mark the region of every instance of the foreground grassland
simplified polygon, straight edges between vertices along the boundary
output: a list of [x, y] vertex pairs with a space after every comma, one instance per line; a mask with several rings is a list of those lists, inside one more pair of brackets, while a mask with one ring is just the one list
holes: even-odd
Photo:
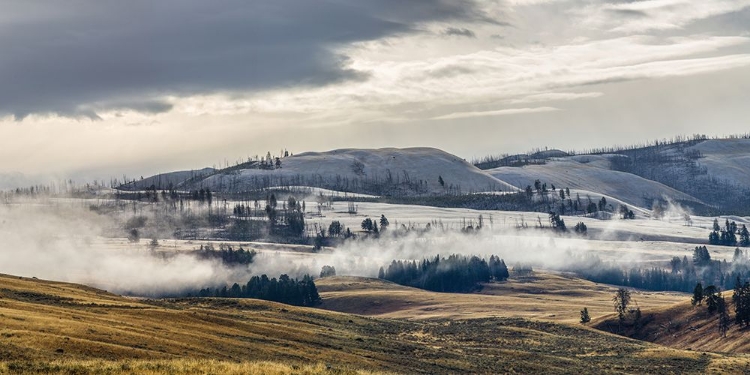
[[290, 365], [274, 362], [232, 362], [203, 359], [199, 360], [180, 359], [172, 360], [123, 360], [119, 361], [59, 360], [50, 362], [20, 363], [16, 362], [0, 364], [0, 374], [28, 374], [51, 373], [74, 374], [78, 375], [87, 374], [106, 374], [110, 375], [129, 374], [213, 374], [242, 375], [246, 374], [271, 375], [283, 375], [300, 374], [304, 375], [333, 374], [373, 375], [380, 373], [343, 368], [333, 368], [326, 364], [306, 365]]
[[317, 309], [299, 308], [261, 301], [200, 299], [145, 301], [127, 299], [98, 290], [77, 285], [0, 275], [0, 373], [68, 373], [72, 374], [103, 373], [356, 373], [362, 371], [401, 373], [648, 373], [653, 374], [723, 372], [746, 368], [749, 358], [741, 355], [720, 355], [673, 349], [625, 338], [578, 325], [508, 317], [491, 317], [464, 319], [429, 318], [414, 320], [368, 317]]

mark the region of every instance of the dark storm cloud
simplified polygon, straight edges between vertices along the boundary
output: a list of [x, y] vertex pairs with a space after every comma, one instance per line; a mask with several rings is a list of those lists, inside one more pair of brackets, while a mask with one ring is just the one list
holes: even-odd
[[290, 0], [256, 1], [148, 0], [120, 1], [112, 0], [28, 1], [0, 0], [0, 115], [11, 114], [20, 119], [32, 113], [54, 113], [71, 116], [97, 117], [96, 111], [127, 108], [150, 113], [167, 111], [172, 107], [161, 98], [168, 95], [250, 92], [272, 88], [303, 85], [318, 86], [346, 80], [365, 79], [367, 74], [346, 68], [346, 57], [331, 51], [336, 46], [417, 31], [419, 22], [457, 20], [494, 21], [478, 10], [472, 0]]
[[474, 32], [470, 30], [465, 28], [461, 28], [449, 27], [443, 31], [444, 36], [445, 35], [452, 36], [458, 36], [471, 38], [475, 38], [476, 36]]

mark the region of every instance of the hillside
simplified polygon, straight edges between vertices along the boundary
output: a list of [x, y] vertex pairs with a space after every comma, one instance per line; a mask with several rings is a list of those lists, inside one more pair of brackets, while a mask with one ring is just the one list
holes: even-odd
[[180, 171], [164, 173], [159, 174], [131, 182], [120, 187], [121, 189], [128, 190], [143, 190], [151, 188], [153, 186], [160, 190], [166, 190], [172, 187], [177, 188], [189, 182], [200, 180], [216, 172], [216, 169], [212, 168], [205, 168], [198, 170]]
[[[433, 292], [399, 285], [384, 280], [352, 277], [335, 277], [318, 279], [317, 284], [324, 301], [321, 308], [337, 311], [389, 318], [432, 319], [438, 318], [461, 319], [495, 317], [532, 319], [576, 324], [579, 320], [581, 308], [587, 307], [592, 316], [610, 315], [612, 308], [611, 299], [617, 288], [610, 285], [594, 283], [568, 274], [547, 272], [535, 272], [532, 276], [512, 277], [506, 282], [486, 284], [478, 293], [457, 294]], [[662, 309], [689, 298], [681, 293], [638, 291], [636, 298], [644, 309]]]
[[578, 326], [504, 318], [412, 321], [370, 318], [253, 300], [195, 299], [143, 301], [126, 299], [98, 290], [77, 285], [0, 275], [0, 373], [38, 373], [61, 372], [88, 374], [110, 369], [109, 373], [129, 373], [141, 368], [156, 373], [168, 371], [175, 373], [214, 372], [222, 368], [235, 373], [265, 373], [264, 368], [291, 368], [293, 373], [309, 368], [311, 373], [326, 372], [323, 368], [309, 365], [322, 362], [329, 372], [350, 373], [357, 369], [412, 373], [593, 373], [606, 369], [626, 373], [700, 373], [723, 368], [728, 360], [748, 362], [748, 358], [708, 355], [671, 349], [627, 339]]
[[559, 188], [567, 188], [581, 190], [585, 190], [622, 201], [630, 205], [646, 208], [651, 208], [652, 199], [661, 199], [664, 195], [675, 200], [699, 202], [695, 198], [660, 183], [629, 173], [611, 170], [609, 160], [617, 156], [612, 156], [590, 155], [592, 156], [579, 156], [547, 160], [545, 164], [534, 164], [521, 167], [501, 167], [488, 170], [490, 174], [519, 188], [524, 188], [529, 185], [533, 186], [536, 179]]
[[690, 150], [699, 152], [703, 156], [696, 161], [701, 167], [705, 168], [708, 175], [714, 178], [733, 184], [746, 187], [750, 187], [750, 139], [721, 139], [719, 140], [709, 140], [687, 148]]
[[196, 190], [202, 188], [225, 192], [243, 192], [273, 187], [316, 187], [332, 191], [396, 197], [450, 195], [480, 192], [516, 191], [530, 185], [537, 179], [548, 184], [589, 194], [594, 198], [606, 197], [610, 203], [622, 203], [650, 210], [655, 200], [672, 200], [692, 209], [694, 213], [709, 216], [724, 214], [746, 214], [750, 207], [750, 139], [695, 139], [670, 143], [658, 143], [644, 147], [600, 149], [588, 154], [571, 155], [556, 149], [495, 159], [491, 158], [477, 163], [484, 171], [456, 156], [434, 148], [339, 149], [326, 152], [307, 152], [280, 159], [280, 168], [264, 168], [262, 162], [252, 161], [220, 170], [209, 168], [198, 171], [184, 171], [159, 174], [122, 186], [123, 190], [142, 190], [150, 187], [167, 188], [171, 185], [181, 190]]
[[[718, 326], [718, 314], [708, 314], [706, 306], [693, 306], [686, 300], [680, 303], [644, 313], [644, 323], [639, 327], [628, 326], [623, 329], [622, 334], [629, 337], [679, 349], [686, 349], [700, 351], [746, 353], [750, 353], [750, 342], [747, 329], [741, 329], [737, 324], [732, 324], [727, 332], [726, 337], [721, 337]], [[592, 326], [603, 331], [618, 333], [618, 317], [611, 314], [592, 321]], [[731, 302], [731, 296], [726, 296], [727, 303]]]
[[704, 215], [733, 214], [746, 214], [750, 207], [750, 138], [707, 139], [699, 138], [672, 142], [660, 142], [648, 146], [629, 148], [603, 148], [590, 153], [568, 156], [560, 152], [527, 154], [521, 159], [517, 156], [482, 161], [477, 164], [495, 177], [520, 188], [527, 186], [537, 179], [556, 186], [588, 191], [644, 208], [651, 208], [653, 199], [668, 199], [679, 202]]
[[666, 185], [696, 198], [715, 208], [698, 210], [704, 215], [729, 214], [746, 215], [750, 210], [750, 187], [747, 183], [750, 178], [750, 168], [747, 164], [747, 158], [750, 153], [750, 139], [722, 139], [700, 140], [666, 143], [640, 148], [616, 151], [624, 157], [612, 158], [612, 169], [637, 175]]
[[[302, 153], [281, 159], [281, 169], [233, 168], [225, 172], [221, 171], [203, 180], [185, 185], [191, 188], [202, 186], [217, 191], [244, 191], [273, 186], [310, 186], [326, 188], [334, 190], [379, 195], [449, 194], [489, 191], [514, 191], [515, 188], [490, 176], [459, 157], [434, 148], [409, 148], [405, 149], [386, 148], [382, 149], [343, 149], [326, 152], [312, 152]], [[441, 176], [444, 184], [438, 183]]]

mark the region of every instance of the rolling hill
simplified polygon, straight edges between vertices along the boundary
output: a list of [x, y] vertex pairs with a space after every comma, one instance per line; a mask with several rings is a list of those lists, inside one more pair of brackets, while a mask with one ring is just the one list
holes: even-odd
[[[618, 332], [618, 316], [611, 314], [592, 320], [592, 326], [607, 332], [620, 333], [629, 337], [679, 349], [684, 349], [700, 351], [741, 353], [750, 353], [750, 343], [747, 339], [747, 331], [736, 324], [730, 325], [726, 337], [721, 337], [718, 326], [718, 313], [709, 314], [705, 305], [699, 306], [692, 306], [689, 301], [683, 301], [677, 304], [654, 309], [644, 314], [644, 322], [639, 327], [629, 326], [625, 327], [622, 332]], [[729, 304], [732, 298], [727, 296], [726, 299]], [[732, 316], [732, 324], [735, 318]]]
[[646, 208], [651, 208], [651, 201], [666, 196], [674, 200], [700, 202], [696, 198], [660, 183], [626, 172], [611, 170], [609, 159], [617, 156], [589, 155], [550, 159], [544, 164], [533, 164], [520, 167], [500, 167], [488, 170], [490, 174], [519, 188], [524, 188], [528, 185], [533, 185], [536, 179], [559, 188], [566, 188], [589, 191], [596, 194], [622, 201], [630, 205]]
[[700, 166], [705, 168], [708, 175], [714, 178], [725, 181], [731, 184], [748, 187], [750, 186], [750, 139], [716, 139], [702, 142], [688, 148], [690, 150], [699, 152], [703, 156], [696, 161]]
[[192, 181], [200, 180], [216, 172], [216, 169], [212, 168], [204, 168], [199, 170], [180, 171], [164, 173], [159, 174], [131, 182], [120, 187], [122, 190], [143, 190], [151, 188], [153, 186], [160, 190], [166, 190], [171, 187], [178, 188]]
[[650, 208], [654, 199], [678, 201], [705, 215], [742, 213], [750, 209], [750, 139], [742, 138], [714, 139], [699, 139], [658, 143], [643, 147], [600, 149], [595, 152], [568, 156], [560, 152], [528, 154], [524, 157], [516, 155], [500, 159], [483, 162], [477, 164], [496, 178], [521, 188], [533, 183], [537, 179], [556, 186], [588, 191], [644, 208]]
[[[323, 300], [322, 309], [386, 318], [431, 319], [439, 318], [460, 319], [497, 317], [531, 319], [575, 324], [579, 321], [581, 309], [586, 306], [593, 317], [611, 315], [612, 307], [611, 299], [617, 288], [610, 285], [594, 283], [565, 273], [535, 272], [532, 276], [513, 276], [505, 282], [485, 284], [480, 292], [460, 294], [434, 292], [403, 286], [384, 280], [353, 277], [334, 277], [318, 279], [317, 283]], [[636, 297], [644, 311], [665, 308], [690, 298], [682, 293], [639, 291]]]
[[1, 275], [0, 285], [0, 373], [40, 374], [54, 372], [85, 374], [106, 372], [111, 373], [206, 373], [225, 369], [231, 373], [287, 373], [306, 371], [310, 373], [354, 373], [359, 370], [405, 373], [590, 373], [605, 370], [626, 373], [701, 373], [721, 368], [728, 359], [748, 364], [748, 358], [683, 351], [627, 339], [584, 327], [514, 318], [434, 319], [419, 321], [374, 318], [254, 300], [218, 299], [143, 300], [126, 299], [103, 291], [77, 285]]
[[[282, 159], [282, 168], [270, 170], [258, 169], [242, 169], [228, 173], [217, 173], [199, 183], [215, 190], [226, 190], [234, 191], [251, 190], [258, 185], [282, 185], [287, 184], [323, 187], [335, 190], [380, 195], [438, 194], [461, 192], [465, 193], [485, 191], [513, 191], [515, 188], [486, 174], [461, 158], [433, 148], [410, 148], [404, 149], [387, 148], [383, 149], [343, 149], [326, 152], [307, 152]], [[443, 186], [438, 182], [442, 176]]]
[[341, 149], [325, 152], [307, 152], [280, 159], [280, 168], [266, 167], [256, 160], [219, 170], [208, 168], [198, 171], [183, 171], [160, 174], [122, 186], [123, 190], [139, 190], [154, 186], [164, 189], [171, 185], [181, 190], [196, 190], [202, 188], [225, 192], [244, 192], [273, 187], [302, 186], [378, 196], [417, 196], [452, 195], [482, 192], [507, 192], [525, 188], [537, 179], [560, 188], [568, 188], [616, 203], [621, 203], [650, 210], [654, 200], [671, 200], [690, 207], [697, 213], [709, 216], [720, 214], [741, 214], [750, 208], [750, 139], [698, 139], [687, 141], [657, 144], [638, 148], [602, 149], [594, 153], [573, 155], [557, 150], [542, 151], [478, 163], [481, 168], [496, 167], [482, 170], [456, 156], [434, 148]]
[[130, 190], [147, 188], [153, 184], [158, 187], [170, 183], [182, 190], [208, 188], [214, 191], [238, 192], [278, 186], [309, 186], [347, 192], [382, 195], [451, 194], [493, 191], [516, 191], [514, 187], [487, 174], [459, 157], [434, 148], [343, 149], [324, 152], [308, 152], [282, 158], [280, 168], [262, 168], [260, 163], [252, 161], [222, 170], [185, 171], [161, 174], [121, 187]]

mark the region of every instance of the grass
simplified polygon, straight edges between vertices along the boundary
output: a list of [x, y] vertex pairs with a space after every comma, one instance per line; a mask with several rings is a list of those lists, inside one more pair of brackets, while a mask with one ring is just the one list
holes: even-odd
[[[462, 319], [492, 317], [506, 317], [536, 319], [575, 324], [580, 320], [580, 310], [587, 307], [592, 318], [611, 314], [613, 310], [612, 298], [617, 288], [609, 285], [595, 283], [566, 274], [546, 272], [536, 272], [530, 277], [511, 277], [507, 282], [486, 284], [480, 293], [464, 294], [438, 293], [402, 286], [382, 280], [346, 277], [324, 278], [315, 281], [324, 300], [322, 307], [331, 310], [379, 317], [417, 319], [443, 318]], [[639, 291], [633, 293], [633, 298], [644, 311], [670, 306], [691, 298], [683, 293]]]
[[352, 374], [362, 375], [378, 373], [346, 368], [336, 368], [322, 363], [301, 365], [290, 365], [282, 363], [265, 361], [237, 362], [220, 361], [207, 359], [176, 359], [174, 360], [128, 360], [114, 361], [92, 360], [61, 360], [49, 362], [20, 362], [0, 363], [0, 374], [50, 374], [48, 373], [78, 375], [97, 374], [113, 375], [126, 374], [225, 374], [230, 375], [239, 374], [289, 375], [294, 374], [312, 375], [323, 374], [339, 374], [343, 375]]
[[[734, 324], [734, 310], [730, 307], [732, 323], [725, 337], [720, 336], [717, 313], [709, 314], [705, 305], [699, 306], [692, 306], [687, 300], [674, 305], [652, 310], [644, 313], [642, 323], [638, 325], [626, 324], [623, 328], [619, 324], [619, 318], [613, 314], [601, 317], [592, 321], [592, 326], [607, 332], [619, 333], [625, 336], [679, 349], [729, 353], [745, 353], [750, 354], [750, 342], [747, 338], [748, 329]], [[731, 294], [725, 300], [731, 301]]]
[[[409, 320], [367, 316], [288, 306], [265, 301], [222, 299], [190, 299], [143, 301], [124, 298], [83, 286], [0, 275], [0, 373], [122, 374], [127, 373], [285, 373], [337, 374], [381, 372], [394, 373], [648, 373], [653, 374], [700, 373], [736, 362], [732, 367], [749, 363], [747, 357], [696, 353], [668, 348], [599, 331], [581, 325], [503, 316], [456, 319], [437, 316]], [[374, 279], [371, 290], [397, 290]], [[369, 291], [368, 285], [360, 283], [361, 291]], [[494, 297], [488, 293], [479, 298]]]

